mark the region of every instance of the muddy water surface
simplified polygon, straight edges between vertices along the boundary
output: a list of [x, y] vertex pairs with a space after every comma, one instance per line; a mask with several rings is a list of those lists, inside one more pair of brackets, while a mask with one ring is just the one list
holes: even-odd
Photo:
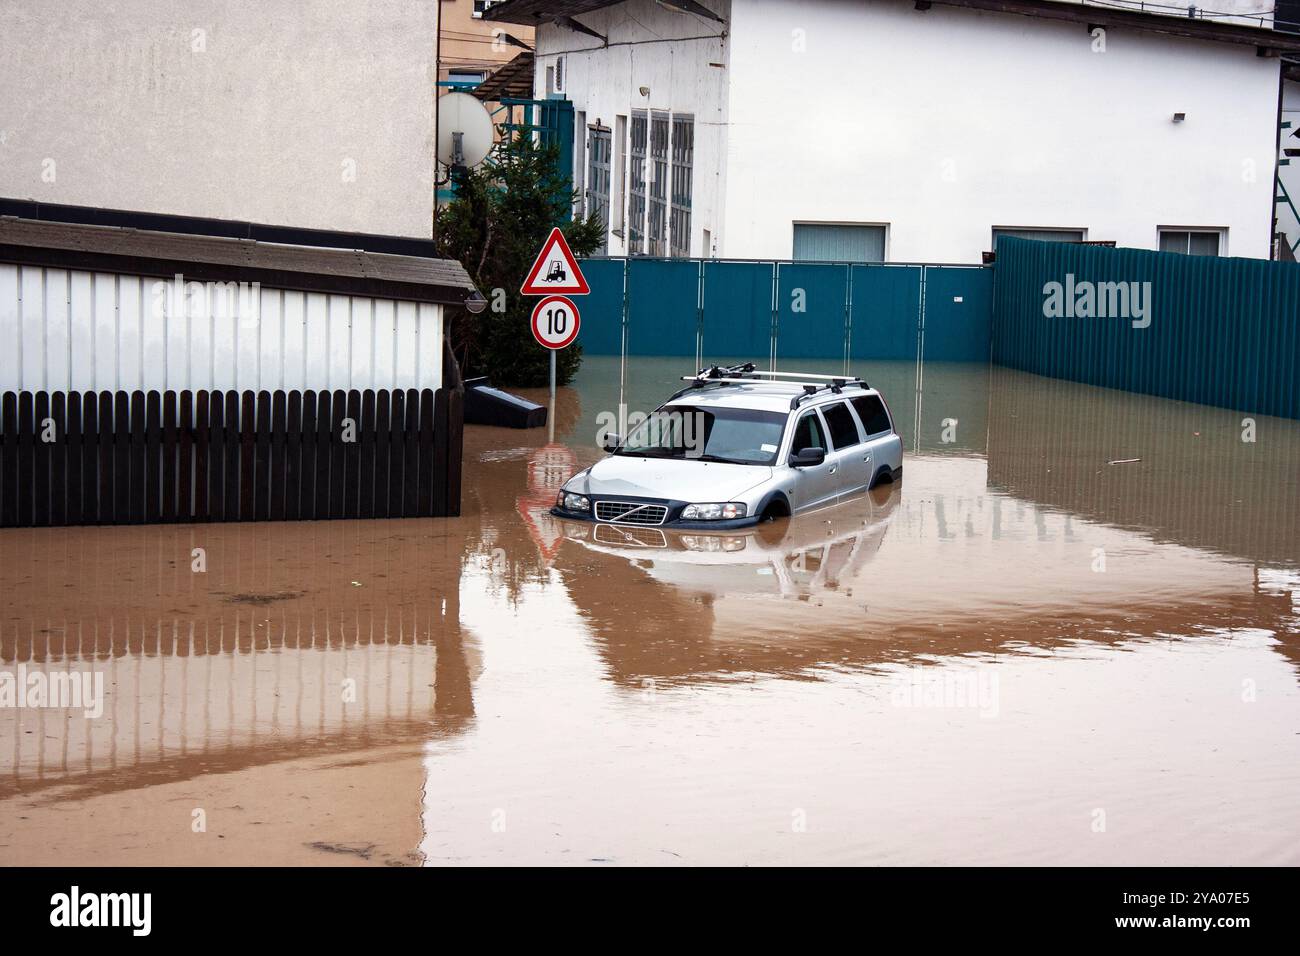
[[[85, 708], [0, 707], [0, 863], [634, 864], [733, 863], [1300, 863], [1300, 424], [1259, 417], [1243, 442], [1243, 415], [974, 366], [927, 366], [919, 392], [913, 365], [865, 369], [884, 389], [907, 445], [904, 481], [857, 500], [749, 534], [694, 535], [559, 522], [546, 512], [560, 481], [594, 459], [598, 415], [619, 411], [618, 363], [591, 357], [576, 388], [560, 393], [554, 432], [467, 428], [464, 516], [445, 520], [0, 531], [0, 673], [102, 674], [102, 713], [87, 718]], [[626, 376], [623, 404], [648, 412], [674, 385], [678, 362], [639, 359]]]

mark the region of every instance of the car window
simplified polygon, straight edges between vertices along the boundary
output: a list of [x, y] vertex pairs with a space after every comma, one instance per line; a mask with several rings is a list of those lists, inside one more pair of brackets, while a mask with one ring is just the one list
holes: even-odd
[[891, 426], [888, 414], [880, 398], [875, 395], [853, 397], [852, 403], [863, 424], [865, 433], [870, 436], [889, 431]]
[[617, 453], [622, 455], [723, 461], [744, 464], [773, 464], [787, 417], [783, 412], [721, 406], [668, 405], [656, 410], [630, 434]]
[[815, 412], [809, 412], [799, 420], [791, 447], [791, 452], [796, 454], [803, 449], [817, 447], [825, 449], [829, 448], [822, 431], [820, 420]]
[[821, 407], [821, 411], [826, 421], [835, 449], [842, 449], [854, 446], [862, 440], [859, 435], [857, 424], [847, 406], [844, 402], [838, 402]]

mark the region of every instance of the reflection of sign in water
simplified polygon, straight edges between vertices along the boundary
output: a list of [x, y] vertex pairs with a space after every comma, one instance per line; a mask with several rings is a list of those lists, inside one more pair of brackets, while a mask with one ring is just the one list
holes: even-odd
[[547, 295], [555, 293], [563, 293], [573, 295], [589, 295], [590, 289], [567, 242], [559, 228], [554, 228], [542, 247], [521, 288], [522, 295]]
[[553, 560], [563, 535], [562, 524], [549, 513], [562, 484], [578, 470], [577, 458], [567, 446], [551, 443], [536, 450], [528, 457], [528, 492], [516, 499], [517, 510], [526, 523], [530, 535], [547, 563]]

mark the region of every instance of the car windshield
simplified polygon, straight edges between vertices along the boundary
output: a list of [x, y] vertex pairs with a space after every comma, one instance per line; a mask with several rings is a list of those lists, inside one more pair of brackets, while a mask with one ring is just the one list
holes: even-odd
[[702, 460], [755, 465], [771, 465], [775, 460], [787, 416], [782, 412], [713, 406], [703, 407], [675, 405], [658, 409], [636, 427], [616, 453], [622, 455]]

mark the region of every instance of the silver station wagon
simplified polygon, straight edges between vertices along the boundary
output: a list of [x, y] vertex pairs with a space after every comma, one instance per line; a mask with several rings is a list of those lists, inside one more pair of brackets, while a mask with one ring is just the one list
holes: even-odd
[[747, 526], [836, 504], [884, 481], [895, 481], [902, 473], [902, 445], [883, 397], [860, 378], [760, 371], [750, 364], [725, 368], [713, 367], [682, 378], [688, 384], [652, 413], [624, 439], [612, 434], [604, 441], [607, 457], [567, 480], [551, 512], [558, 517], [628, 525], [723, 529]]

